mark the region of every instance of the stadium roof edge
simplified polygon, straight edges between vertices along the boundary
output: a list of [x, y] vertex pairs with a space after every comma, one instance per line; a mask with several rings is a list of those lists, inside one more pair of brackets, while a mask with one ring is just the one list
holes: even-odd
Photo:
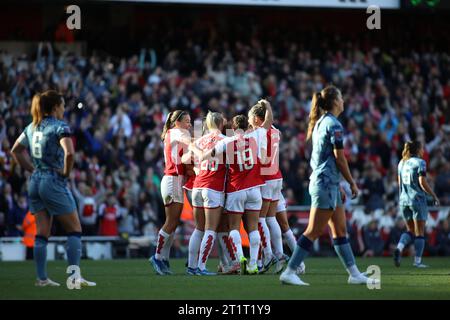
[[364, 9], [372, 5], [376, 5], [383, 9], [391, 9], [396, 10], [401, 8], [400, 0], [317, 0], [313, 1], [307, 0], [102, 0], [106, 2], [122, 2], [145, 3], [173, 4], [194, 5], [235, 6], [275, 7], [296, 7], [313, 8], [336, 9]]

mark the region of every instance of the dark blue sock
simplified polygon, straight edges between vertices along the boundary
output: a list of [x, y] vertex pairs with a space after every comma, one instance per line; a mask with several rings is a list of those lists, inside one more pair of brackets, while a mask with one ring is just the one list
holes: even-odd
[[67, 252], [68, 264], [71, 265], [75, 265], [79, 266], [80, 262], [81, 254], [81, 233], [79, 232], [68, 233], [67, 246]]
[[292, 270], [296, 270], [307, 256], [311, 250], [311, 248], [313, 244], [313, 242], [303, 235], [299, 238], [299, 239], [295, 248], [294, 252], [292, 256], [289, 260], [289, 264], [288, 265]]
[[39, 235], [38, 234], [35, 238], [34, 253], [34, 258], [36, 266], [36, 270], [38, 278], [41, 280], [46, 280], [47, 278], [47, 272], [46, 268], [47, 264], [47, 245], [48, 241], [47, 238]]
[[415, 252], [415, 256], [417, 259], [421, 259], [421, 257], [422, 257], [425, 245], [425, 239], [423, 236], [420, 236], [416, 237], [414, 242]]
[[349, 268], [355, 265], [355, 259], [350, 245], [348, 241], [347, 237], [339, 237], [341, 238], [337, 238], [333, 239], [333, 242], [335, 251], [340, 259], [345, 268]]

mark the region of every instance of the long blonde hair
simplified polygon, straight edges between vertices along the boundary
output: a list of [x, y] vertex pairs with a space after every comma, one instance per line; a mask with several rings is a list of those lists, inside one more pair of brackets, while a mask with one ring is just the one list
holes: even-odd
[[163, 129], [161, 136], [161, 139], [164, 141], [167, 131], [173, 127], [176, 121], [181, 121], [184, 116], [187, 115], [187, 112], [182, 110], [177, 110], [170, 112], [168, 115], [165, 123]]
[[322, 115], [323, 111], [328, 111], [332, 110], [334, 103], [338, 98], [341, 92], [334, 86], [330, 85], [325, 88], [320, 92], [314, 93], [312, 100], [312, 104], [309, 116], [309, 121], [307, 133], [307, 141], [311, 138], [313, 130], [315, 125]]
[[63, 96], [57, 92], [53, 90], [48, 90], [41, 94], [39, 92], [33, 96], [31, 107], [32, 123], [34, 127], [40, 124], [45, 114], [51, 114], [55, 107], [62, 103]]
[[224, 118], [222, 114], [218, 112], [213, 112], [209, 111], [205, 119], [205, 126], [207, 130], [215, 130], [213, 129], [221, 130], [223, 126], [224, 122]]

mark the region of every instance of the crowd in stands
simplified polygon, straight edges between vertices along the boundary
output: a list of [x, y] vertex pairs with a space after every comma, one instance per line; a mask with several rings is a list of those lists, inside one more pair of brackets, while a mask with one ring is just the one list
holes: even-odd
[[[353, 243], [363, 255], [380, 255], [395, 244], [406, 225], [398, 215], [397, 166], [404, 142], [413, 138], [421, 141], [425, 147], [428, 178], [443, 206], [450, 206], [450, 54], [429, 48], [405, 51], [382, 49], [372, 44], [347, 41], [331, 35], [321, 35], [320, 45], [312, 40], [296, 41], [273, 41], [281, 36], [275, 30], [263, 38], [255, 29], [248, 40], [231, 42], [215, 37], [213, 28], [207, 42], [184, 36], [181, 42], [167, 41], [171, 46], [145, 47], [130, 57], [118, 57], [92, 52], [85, 56], [56, 51], [50, 43], [40, 43], [35, 55], [14, 55], [2, 51], [0, 56], [0, 236], [17, 236], [21, 234], [20, 226], [27, 211], [26, 180], [30, 175], [14, 163], [9, 153], [14, 142], [30, 121], [30, 107], [33, 94], [53, 88], [65, 94], [66, 120], [73, 130], [76, 152], [71, 184], [77, 203], [85, 235], [107, 235], [154, 236], [163, 221], [164, 212], [160, 191], [164, 162], [160, 136], [168, 111], [175, 109], [189, 110], [194, 121], [200, 121], [208, 110], [223, 112], [228, 118], [247, 111], [259, 98], [266, 97], [271, 101], [275, 115], [275, 126], [281, 130], [280, 165], [284, 176], [283, 191], [289, 205], [309, 205], [308, 183], [311, 146], [305, 139], [312, 94], [331, 82], [343, 91], [345, 110], [340, 119], [345, 127], [345, 150], [352, 173], [362, 191], [359, 197], [346, 203], [351, 218], [349, 224]], [[431, 254], [450, 254], [449, 213], [443, 209], [436, 214], [435, 223], [429, 224], [428, 235]]]

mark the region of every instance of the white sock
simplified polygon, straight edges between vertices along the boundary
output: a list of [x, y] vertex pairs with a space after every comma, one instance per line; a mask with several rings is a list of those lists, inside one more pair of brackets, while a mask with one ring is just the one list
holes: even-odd
[[231, 263], [232, 259], [230, 255], [230, 253], [227, 246], [228, 238], [228, 233], [224, 232], [220, 232], [217, 234], [218, 240], [218, 245], [220, 258], [223, 265], [228, 265]]
[[398, 243], [397, 248], [400, 252], [402, 252], [404, 248], [405, 247], [403, 243]]
[[229, 234], [229, 239], [235, 255], [237, 261], [240, 261], [241, 257], [243, 257], [242, 241], [241, 238], [240, 234], [238, 230], [231, 230]]
[[294, 251], [296, 246], [297, 242], [293, 233], [291, 229], [290, 229], [284, 233], [283, 234], [284, 239], [286, 240], [288, 246], [291, 251], [292, 255]]
[[192, 234], [189, 241], [188, 265], [189, 268], [197, 268], [198, 262], [198, 256], [202, 239], [204, 234], [204, 232], [197, 229], [195, 229]]
[[279, 259], [283, 257], [283, 244], [282, 240], [281, 229], [276, 219], [276, 217], [267, 217], [266, 220], [267, 224], [269, 228], [271, 240], [271, 244], [273, 245], [273, 250], [275, 254], [275, 256]]
[[422, 258], [420, 257], [415, 256], [414, 259], [415, 264], [421, 264], [421, 262]]
[[352, 266], [348, 268], [347, 267], [347, 271], [351, 276], [356, 277], [360, 275], [361, 274], [359, 270], [356, 265], [356, 264]]
[[174, 239], [174, 233], [172, 233], [167, 240], [167, 245], [164, 246], [161, 252], [162, 259], [168, 261], [170, 256], [170, 250], [172, 246]]
[[[158, 239], [156, 245], [156, 249], [155, 258], [158, 260], [163, 260], [163, 253], [165, 249], [170, 243], [169, 244], [169, 239], [170, 235], [161, 229], [160, 230], [158, 234]], [[170, 246], [169, 249], [170, 251]]]
[[261, 240], [260, 243], [258, 250], [258, 258], [257, 263], [258, 267], [262, 268], [263, 267], [263, 263], [262, 256], [263, 256], [262, 249]]
[[288, 265], [283, 273], [288, 274], [288, 275], [291, 274], [296, 274], [296, 270], [289, 267], [289, 265]]
[[224, 253], [221, 246], [220, 245], [219, 241], [217, 241], [217, 249], [219, 260], [219, 265], [225, 266], [229, 264], [228, 263]]
[[272, 259], [273, 254], [272, 252], [271, 245], [270, 232], [266, 222], [266, 218], [259, 218], [258, 228], [260, 233], [261, 241], [263, 247], [264, 257], [264, 264], [265, 264]]
[[201, 243], [199, 256], [198, 263], [198, 268], [203, 271], [206, 267], [206, 263], [209, 256], [211, 252], [217, 235], [215, 231], [210, 230], [206, 230], [206, 232], [205, 232]]
[[249, 264], [250, 266], [254, 266], [257, 262], [259, 249], [260, 243], [260, 236], [259, 231], [255, 230], [249, 233], [250, 253], [250, 259]]

